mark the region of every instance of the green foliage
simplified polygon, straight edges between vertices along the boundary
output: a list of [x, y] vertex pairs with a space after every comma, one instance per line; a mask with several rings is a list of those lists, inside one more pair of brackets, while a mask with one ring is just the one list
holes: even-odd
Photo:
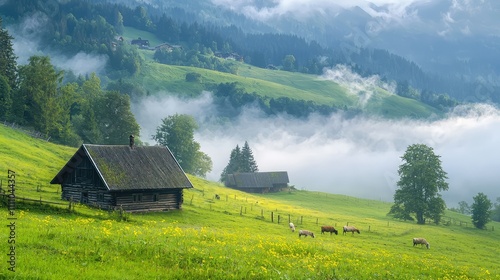
[[0, 16], [0, 76], [4, 76], [7, 80], [8, 86], [9, 84], [10, 89], [15, 89], [17, 84], [17, 63], [16, 61], [17, 57], [15, 56], [12, 43], [13, 37], [9, 35], [7, 30], [3, 29], [2, 24], [2, 19]]
[[128, 95], [123, 95], [116, 91], [109, 91], [97, 100], [95, 111], [96, 113], [96, 119], [101, 136], [101, 140], [100, 144], [116, 145], [120, 144], [124, 145], [129, 142], [129, 135], [139, 135], [140, 131], [140, 127], [136, 121], [134, 116], [131, 111], [130, 103], [130, 99]]
[[[71, 213], [67, 211], [68, 204], [49, 206], [19, 202], [16, 206], [17, 228], [16, 252], [20, 257], [15, 275], [22, 279], [73, 279], [76, 275], [83, 279], [118, 279], [141, 278], [176, 279], [358, 279], [406, 279], [409, 275], [424, 279], [496, 279], [500, 277], [497, 248], [500, 238], [499, 223], [491, 222], [495, 230], [478, 230], [453, 224], [422, 227], [414, 224], [390, 219], [385, 216], [390, 207], [390, 203], [311, 191], [299, 191], [263, 194], [250, 194], [224, 187], [219, 184], [188, 175], [195, 188], [184, 191], [183, 210], [152, 213], [134, 214], [103, 211], [77, 204]], [[75, 149], [32, 138], [0, 124], [0, 170], [13, 169], [19, 174], [16, 196], [60, 202], [59, 186], [47, 184], [74, 153]], [[288, 217], [298, 228], [311, 230], [316, 233], [323, 224], [341, 228], [346, 222], [361, 229], [361, 235], [334, 236], [317, 234], [315, 238], [299, 239], [296, 232], [291, 232], [288, 227]], [[413, 247], [410, 239], [416, 236], [424, 236], [432, 245], [430, 250]], [[449, 211], [446, 216], [469, 221], [469, 217]], [[37, 184], [43, 184], [43, 191], [37, 193]], [[6, 270], [0, 276], [8, 276], [11, 272]], [[212, 199], [218, 193], [221, 200]]]
[[201, 76], [201, 74], [192, 72], [190, 72], [186, 74], [186, 82], [200, 82], [202, 81]]
[[168, 147], [184, 171], [188, 173], [204, 177], [207, 173], [211, 171], [212, 166], [212, 162], [209, 156], [200, 151], [200, 144], [194, 140], [194, 132], [198, 127], [196, 121], [192, 116], [183, 114], [176, 114], [162, 119], [162, 124], [157, 129], [155, 135], [152, 135], [153, 139], [159, 144]]
[[24, 109], [19, 113], [23, 115], [23, 120], [25, 124], [33, 124], [33, 127], [47, 137], [52, 136], [58, 136], [62, 131], [69, 115], [64, 114], [63, 100], [60, 96], [58, 89], [60, 83], [62, 79], [62, 72], [57, 72], [51, 64], [49, 57], [34, 56], [29, 59], [29, 64], [24, 66], [20, 67], [20, 77], [19, 92], [16, 98], [21, 102]]
[[471, 207], [472, 218], [472, 222], [476, 228], [483, 229], [490, 219], [492, 204], [486, 195], [482, 193], [478, 193], [473, 199], [474, 201]]
[[253, 155], [253, 153], [247, 141], [245, 141], [245, 142], [242, 149], [241, 150], [241, 165], [240, 163], [241, 168], [241, 172], [256, 172], [258, 171], [258, 167]]
[[2, 75], [0, 75], [0, 120], [10, 120], [10, 118], [12, 107], [11, 88], [8, 83], [8, 81], [6, 77]]
[[292, 55], [286, 55], [283, 60], [282, 64], [283, 66], [283, 70], [292, 72], [296, 69], [295, 64], [296, 64], [296, 60], [294, 56]]
[[491, 214], [491, 219], [494, 221], [500, 222], [500, 197], [497, 197], [496, 202], [494, 205], [494, 207]]
[[253, 153], [247, 141], [245, 141], [244, 147], [240, 149], [238, 144], [231, 152], [229, 161], [227, 165], [223, 170], [221, 174], [220, 181], [224, 183], [228, 174], [239, 173], [257, 172], [258, 168], [257, 164], [253, 156]]
[[399, 187], [394, 194], [394, 203], [389, 213], [398, 218], [408, 218], [411, 214], [415, 214], [418, 224], [424, 224], [426, 218], [430, 218], [437, 224], [440, 222], [441, 216], [445, 209], [445, 203], [438, 192], [443, 191], [448, 189], [448, 183], [445, 181], [447, 173], [442, 170], [440, 157], [434, 154], [433, 149], [423, 144], [415, 144], [409, 146], [402, 157], [403, 163], [399, 167], [398, 173], [401, 179], [396, 183]]

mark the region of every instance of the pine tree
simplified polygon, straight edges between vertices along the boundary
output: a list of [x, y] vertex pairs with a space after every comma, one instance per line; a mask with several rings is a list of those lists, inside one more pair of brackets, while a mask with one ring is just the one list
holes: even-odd
[[244, 147], [240, 149], [239, 144], [231, 151], [229, 163], [224, 169], [221, 175], [220, 181], [224, 183], [228, 174], [239, 173], [243, 173], [256, 172], [258, 171], [258, 167], [254, 158], [251, 150], [247, 141], [245, 141]]
[[240, 166], [241, 164], [241, 171], [239, 172], [256, 172], [258, 171], [258, 167], [256, 162], [253, 156], [252, 150], [251, 150], [247, 141], [245, 141], [245, 143], [241, 151], [241, 161]]
[[241, 151], [238, 145], [231, 151], [230, 158], [228, 165], [226, 166], [221, 174], [220, 182], [225, 182], [226, 177], [228, 174], [232, 174], [240, 171], [239, 163], [241, 162]]

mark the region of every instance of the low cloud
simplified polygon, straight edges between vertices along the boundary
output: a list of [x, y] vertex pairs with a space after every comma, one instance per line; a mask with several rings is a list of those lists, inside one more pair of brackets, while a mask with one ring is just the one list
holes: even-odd
[[378, 75], [375, 75], [367, 77], [362, 77], [358, 74], [354, 72], [347, 66], [339, 64], [332, 68], [325, 68], [323, 75], [319, 77], [322, 79], [332, 81], [340, 85], [350, 93], [358, 98], [360, 107], [364, 108], [371, 97], [381, 88], [386, 90], [391, 93], [395, 93], [395, 83], [389, 84], [381, 81]]
[[38, 12], [29, 17], [25, 17], [19, 25], [11, 25], [6, 27], [9, 33], [13, 37], [12, 41], [14, 52], [18, 58], [16, 62], [20, 65], [25, 65], [29, 63], [29, 58], [34, 55], [43, 56], [49, 56], [51, 60], [51, 64], [59, 69], [72, 72], [76, 75], [86, 75], [92, 73], [99, 73], [104, 70], [108, 60], [107, 55], [97, 55], [80, 52], [73, 56], [65, 56], [47, 49], [42, 49], [40, 45], [41, 39], [41, 35], [48, 21], [47, 17], [44, 13]]
[[260, 171], [287, 171], [292, 185], [299, 189], [314, 190], [391, 202], [399, 178], [397, 171], [404, 153], [409, 145], [420, 143], [428, 145], [441, 157], [443, 169], [448, 173], [449, 190], [442, 193], [449, 207], [463, 200], [471, 202], [474, 195], [482, 191], [492, 200], [499, 196], [500, 168], [500, 150], [496, 147], [500, 141], [500, 111], [488, 105], [477, 105], [458, 108], [447, 117], [439, 121], [391, 120], [369, 117], [344, 118], [340, 113], [328, 117], [313, 115], [306, 120], [298, 120], [283, 116], [267, 118], [254, 108], [245, 108], [239, 117], [229, 122], [214, 122], [215, 111], [210, 93], [204, 93], [200, 98], [188, 100], [167, 96], [148, 97], [133, 105], [133, 111], [142, 129], [142, 139], [152, 144], [156, 144], [149, 137], [165, 117], [177, 113], [193, 115], [201, 127], [195, 134], [195, 140], [201, 144], [201, 150], [209, 155], [214, 163], [213, 170], [206, 178], [217, 181], [223, 169], [228, 163], [231, 150], [247, 140], [252, 150]]
[[322, 0], [318, 1], [298, 0], [285, 0], [271, 1], [268, 5], [264, 4], [260, 1], [244, 0], [237, 1], [229, 0], [211, 0], [214, 4], [239, 12], [251, 18], [258, 20], [265, 21], [278, 16], [287, 15], [292, 15], [299, 18], [303, 17], [312, 16], [316, 13], [331, 13], [333, 17], [340, 9], [349, 9], [355, 7], [359, 7], [372, 16], [388, 21], [393, 21], [408, 18], [414, 15], [412, 9], [408, 9], [411, 5], [416, 3], [425, 2], [425, 0], [374, 0], [370, 1], [362, 0], [346, 0], [336, 1]]

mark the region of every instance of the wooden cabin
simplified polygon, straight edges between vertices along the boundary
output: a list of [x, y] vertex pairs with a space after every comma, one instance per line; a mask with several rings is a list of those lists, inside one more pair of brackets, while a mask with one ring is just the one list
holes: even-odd
[[244, 173], [240, 173], [228, 174], [225, 181], [225, 185], [231, 188], [247, 192], [258, 193], [277, 192], [288, 189], [289, 178], [287, 172], [283, 171], [278, 171], [276, 172], [262, 172]]
[[151, 146], [137, 147], [133, 145], [133, 141], [131, 137], [131, 145], [95, 145], [83, 144], [53, 179], [50, 184], [60, 184], [62, 189], [61, 197], [65, 200], [70, 200], [100, 208], [113, 210], [122, 209], [127, 212], [150, 211], [161, 211], [173, 209], [181, 209], [183, 201], [183, 189], [194, 188], [169, 149], [163, 146]]

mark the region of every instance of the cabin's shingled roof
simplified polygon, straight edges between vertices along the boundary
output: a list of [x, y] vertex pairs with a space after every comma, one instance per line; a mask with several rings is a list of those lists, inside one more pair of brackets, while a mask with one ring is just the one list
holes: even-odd
[[285, 184], [289, 183], [288, 175], [286, 171], [277, 171], [275, 172], [264, 172], [244, 173], [240, 173], [228, 174], [226, 178], [226, 186], [230, 187], [245, 188], [272, 188], [274, 184]]
[[107, 188], [112, 191], [155, 189], [159, 189], [192, 188], [193, 186], [169, 149], [163, 146], [153, 146], [135, 147], [131, 148], [127, 145], [97, 145], [83, 144], [75, 154], [55, 177], [50, 184], [63, 184], [63, 179], [65, 174], [73, 172], [79, 161], [83, 156], [87, 156], [90, 160]]

